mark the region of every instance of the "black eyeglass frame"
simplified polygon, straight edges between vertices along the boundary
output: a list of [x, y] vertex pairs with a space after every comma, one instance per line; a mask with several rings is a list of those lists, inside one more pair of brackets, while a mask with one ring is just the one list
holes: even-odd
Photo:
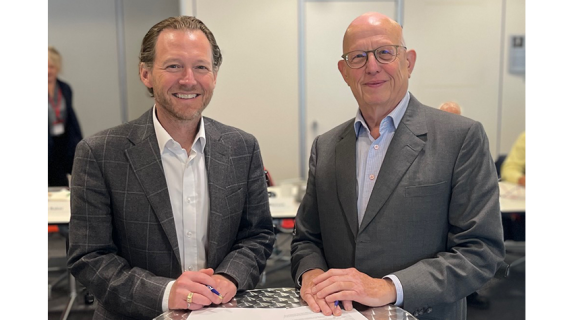
[[[367, 50], [369, 51], [361, 50], [354, 50], [346, 53], [341, 56], [346, 63], [348, 67], [354, 69], [358, 69], [363, 67], [367, 64], [369, 57], [369, 53], [371, 53], [372, 52], [377, 62], [378, 62], [382, 64], [386, 64], [391, 63], [395, 61], [397, 56], [398, 56], [398, 50], [399, 48], [403, 48], [407, 51], [407, 47], [399, 45], [384, 45], [372, 50]], [[390, 47], [395, 47], [396, 52], [391, 61], [380, 61], [375, 53], [380, 49], [384, 47]], [[358, 67], [352, 67], [349, 62], [348, 58], [349, 56], [352, 52], [363, 52], [366, 54], [366, 58], [364, 64]]]

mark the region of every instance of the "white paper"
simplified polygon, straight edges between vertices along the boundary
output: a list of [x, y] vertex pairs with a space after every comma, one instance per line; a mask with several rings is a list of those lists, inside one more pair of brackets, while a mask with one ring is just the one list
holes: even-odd
[[53, 224], [62, 223], [68, 223], [70, 219], [70, 191], [62, 187], [58, 187], [55, 191], [48, 191], [48, 224], [55, 223]]
[[355, 309], [348, 311], [342, 310], [342, 315], [337, 317], [332, 315], [330, 316], [326, 316], [321, 313], [314, 313], [307, 305], [302, 307], [293, 308], [285, 310], [284, 320], [322, 320], [327, 319], [350, 320], [363, 320], [368, 319]]
[[192, 311], [189, 315], [187, 319], [192, 320], [228, 319], [239, 320], [259, 320], [282, 319], [284, 318], [284, 314], [287, 309], [283, 308], [203, 308], [203, 309]]

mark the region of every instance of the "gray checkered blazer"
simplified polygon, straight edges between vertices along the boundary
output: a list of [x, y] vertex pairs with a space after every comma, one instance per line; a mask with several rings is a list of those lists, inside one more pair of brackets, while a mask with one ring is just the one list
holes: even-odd
[[[68, 266], [72, 274], [94, 295], [98, 303], [93, 319], [150, 319], [161, 314], [162, 299], [167, 283], [181, 275], [182, 271], [174, 220], [157, 140], [153, 126], [152, 108], [138, 119], [96, 134], [81, 141], [76, 150], [71, 183], [71, 211]], [[207, 266], [236, 280], [239, 290], [250, 289], [255, 287], [271, 253], [274, 237], [261, 156], [257, 141], [252, 135], [204, 117], [206, 137], [205, 156], [208, 175], [210, 206], [208, 233]]]

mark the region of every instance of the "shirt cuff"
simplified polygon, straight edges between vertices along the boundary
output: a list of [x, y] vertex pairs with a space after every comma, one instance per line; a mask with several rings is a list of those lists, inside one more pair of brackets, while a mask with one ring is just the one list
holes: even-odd
[[403, 306], [403, 290], [402, 285], [399, 279], [394, 275], [388, 275], [382, 278], [386, 278], [391, 279], [396, 289], [397, 297], [397, 301], [396, 299], [395, 305], [401, 307]]
[[302, 272], [299, 276], [296, 281], [296, 283], [300, 288], [302, 285], [302, 275], [308, 271], [316, 269], [321, 269], [319, 268], [311, 268], [309, 269], [308, 269]]
[[162, 303], [162, 311], [164, 312], [168, 311], [169, 301], [169, 297], [171, 290], [172, 285], [174, 284], [175, 280], [173, 281], [171, 281], [168, 283], [164, 292]]

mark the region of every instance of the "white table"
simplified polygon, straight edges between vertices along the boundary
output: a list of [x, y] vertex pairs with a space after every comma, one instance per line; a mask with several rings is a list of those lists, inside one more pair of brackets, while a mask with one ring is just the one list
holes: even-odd
[[[271, 215], [274, 219], [282, 219], [295, 218], [299, 205], [299, 203], [295, 201], [294, 191], [281, 186], [276, 187], [269, 187], [267, 190], [275, 195], [269, 199]], [[503, 181], [499, 181], [500, 199], [500, 208], [502, 213], [511, 212], [525, 212], [525, 188], [519, 185]]]
[[293, 185], [286, 185], [284, 186], [278, 186], [268, 187], [268, 191], [270, 195], [269, 199], [269, 203], [271, 215], [273, 219], [292, 219], [296, 216], [299, 205], [295, 198], [297, 187]]
[[[293, 308], [307, 305], [305, 301], [300, 298], [299, 290], [294, 288], [268, 288], [264, 289], [257, 289], [238, 292], [236, 296], [227, 304], [215, 305], [209, 306], [209, 308]], [[393, 305], [388, 305], [381, 307], [357, 307], [357, 309], [366, 319], [377, 320], [417, 320], [417, 318], [408, 312], [401, 308]], [[187, 320], [189, 316], [192, 312], [188, 310], [170, 310], [153, 319], [154, 320]], [[333, 317], [325, 317], [325, 319], [329, 319]], [[191, 316], [190, 319], [195, 319]]]
[[[526, 205], [525, 204], [525, 188], [517, 184], [511, 183], [504, 181], [499, 181], [500, 201], [500, 209], [502, 214], [512, 214], [521, 213], [525, 214]], [[512, 252], [525, 254], [525, 241], [505, 240], [505, 248], [507, 252]], [[514, 267], [525, 262], [525, 255], [515, 260], [507, 266], [506, 275]]]
[[512, 213], [525, 212], [526, 207], [525, 202], [525, 188], [522, 186], [504, 181], [499, 181], [500, 199], [500, 208], [502, 213]]
[[[295, 200], [295, 196], [288, 188], [282, 187], [269, 187], [267, 190], [275, 195], [269, 199], [271, 215], [273, 219], [284, 219], [295, 218], [299, 205]], [[69, 222], [70, 216], [70, 194], [69, 190], [63, 188], [56, 190], [52, 190], [48, 192], [48, 224], [64, 224]], [[525, 188], [521, 186], [507, 182], [499, 181], [500, 195], [500, 202], [501, 212], [525, 212]]]
[[48, 224], [68, 224], [70, 220], [70, 191], [64, 187], [59, 188], [48, 188]]
[[[68, 224], [70, 220], [70, 192], [68, 188], [64, 187], [50, 187], [48, 190], [48, 224]], [[67, 275], [69, 282], [69, 298], [65, 308], [61, 316], [60, 320], [66, 320], [70, 313], [75, 300], [77, 296], [76, 283], [75, 279], [68, 270], [63, 276]], [[49, 292], [52, 286], [49, 283]], [[59, 282], [59, 278], [58, 280], [55, 282]]]

